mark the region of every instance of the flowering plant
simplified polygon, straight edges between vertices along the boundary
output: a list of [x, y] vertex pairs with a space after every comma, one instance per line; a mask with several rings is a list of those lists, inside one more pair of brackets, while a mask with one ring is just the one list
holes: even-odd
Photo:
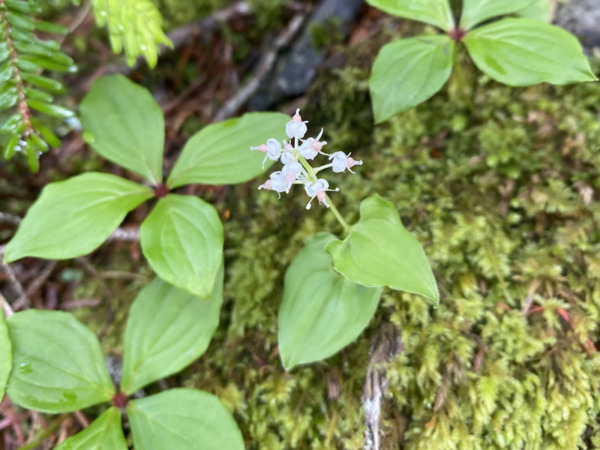
[[[279, 193], [284, 192], [288, 193], [293, 184], [302, 184], [310, 199], [305, 209], [310, 209], [312, 200], [316, 197], [319, 203], [329, 207], [326, 191], [339, 191], [339, 188], [329, 190], [329, 183], [324, 179], [316, 177], [318, 173], [326, 169], [330, 168], [337, 173], [343, 172], [347, 169], [353, 173], [352, 168], [356, 165], [361, 165], [363, 161], [357, 161], [343, 152], [339, 151], [329, 155], [321, 151], [328, 142], [320, 141], [323, 134], [323, 128], [316, 138], [302, 139], [307, 131], [306, 121], [303, 122], [298, 109], [292, 119], [286, 125], [286, 133], [291, 141], [281, 143], [272, 137], [267, 143], [250, 149], [260, 151], [266, 154], [264, 162], [268, 159], [275, 161], [280, 160], [283, 164], [282, 170], [274, 172], [270, 175], [270, 179], [260, 186], [259, 189], [273, 190]], [[319, 154], [328, 156], [331, 163], [316, 168], [312, 168], [307, 161], [313, 160]]]
[[[265, 154], [263, 166], [267, 160], [280, 161], [283, 165], [282, 169], [275, 172], [258, 188], [277, 192], [280, 198], [282, 192], [289, 193], [294, 184], [302, 185], [309, 198], [306, 209], [310, 209], [314, 199], [331, 211], [344, 229], [345, 238], [341, 240], [329, 233], [320, 233], [308, 240], [304, 248], [296, 257], [286, 272], [283, 300], [279, 313], [279, 348], [283, 364], [288, 370], [299, 364], [317, 361], [329, 357], [354, 340], [368, 324], [376, 310], [383, 287], [420, 294], [432, 300], [436, 306], [439, 302], [439, 293], [430, 265], [420, 244], [403, 226], [393, 204], [376, 195], [363, 200], [360, 209], [361, 219], [354, 225], [348, 224], [330, 198], [327, 192], [338, 192], [340, 188], [330, 189], [329, 182], [319, 175], [327, 168], [338, 174], [363, 164], [340, 150], [327, 155], [323, 150], [327, 142], [322, 140], [323, 128], [316, 137], [304, 138], [308, 129], [298, 110], [284, 127], [289, 141], [280, 141], [271, 137], [266, 143], [250, 148]], [[309, 162], [315, 160], [319, 154], [327, 157], [329, 162], [319, 167], [312, 167]]]

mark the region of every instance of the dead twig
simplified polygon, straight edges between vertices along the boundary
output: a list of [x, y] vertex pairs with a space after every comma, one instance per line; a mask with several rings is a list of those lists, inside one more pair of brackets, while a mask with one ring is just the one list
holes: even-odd
[[26, 295], [30, 297], [36, 292], [38, 291], [43, 284], [48, 278], [51, 274], [55, 267], [57, 262], [55, 261], [49, 261], [46, 265], [44, 269], [29, 285], [26, 290]]
[[363, 392], [362, 402], [364, 409], [366, 421], [366, 425], [364, 445], [364, 450], [379, 450], [380, 446], [379, 437], [379, 424], [381, 413], [381, 408], [383, 399], [388, 387], [389, 382], [387, 377], [385, 364], [393, 361], [403, 351], [403, 344], [397, 328], [392, 324], [385, 324], [376, 333], [371, 343], [371, 356], [367, 371], [366, 381]]
[[282, 49], [288, 46], [301, 27], [304, 22], [306, 15], [305, 13], [298, 13], [293, 17], [288, 25], [275, 41], [271, 49], [265, 54], [251, 79], [228, 101], [222, 107], [213, 118], [213, 122], [219, 122], [233, 115], [240, 107], [244, 105], [257, 90], [262, 82], [274, 66], [278, 55]]
[[17, 226], [19, 225], [22, 219], [19, 216], [8, 213], [2, 212], [0, 212], [0, 223], [6, 223]]
[[113, 242], [117, 241], [130, 242], [136, 242], [140, 240], [140, 233], [138, 228], [117, 228], [109, 237], [106, 242]]
[[[198, 22], [186, 25], [170, 32], [168, 36], [173, 44], [174, 50], [190, 43], [193, 38], [199, 34], [218, 30], [224, 22], [228, 22], [234, 18], [240, 16], [248, 16], [252, 14], [252, 9], [247, 1], [239, 1], [224, 9], [216, 12]], [[162, 47], [160, 54], [164, 53], [166, 47]]]
[[10, 265], [2, 263], [5, 249], [3, 244], [0, 248], [0, 268], [7, 276], [9, 285], [18, 296], [17, 300], [13, 304], [12, 308], [16, 310], [20, 307], [25, 307], [30, 306], [31, 302], [24, 289], [22, 285], [19, 281], [14, 271]]
[[72, 310], [84, 307], [96, 307], [100, 305], [102, 301], [99, 299], [93, 298], [88, 299], [81, 299], [61, 302], [61, 309], [66, 310]]

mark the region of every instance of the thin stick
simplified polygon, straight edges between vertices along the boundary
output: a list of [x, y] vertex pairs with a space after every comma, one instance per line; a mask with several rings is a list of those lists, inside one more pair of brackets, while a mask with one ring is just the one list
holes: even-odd
[[304, 21], [305, 17], [305, 13], [299, 13], [294, 16], [285, 30], [279, 36], [274, 43], [272, 48], [265, 54], [251, 79], [228, 101], [222, 107], [214, 117], [213, 122], [219, 122], [231, 116], [242, 106], [246, 103], [249, 99], [258, 89], [261, 83], [272, 69], [274, 66], [278, 55], [281, 50], [289, 45], [290, 42], [300, 29]]
[[[5, 264], [2, 262], [5, 249], [4, 245], [0, 247], [0, 270], [3, 270], [7, 275], [9, 284], [18, 296], [16, 303], [18, 302], [19, 305], [28, 306], [32, 303], [31, 302], [24, 289], [20, 282], [18, 280], [15, 273], [9, 264]], [[15, 305], [14, 309], [18, 309]]]
[[2, 212], [0, 212], [0, 223], [6, 223], [17, 226], [19, 225], [22, 219], [19, 216], [8, 213]]
[[4, 314], [7, 318], [14, 314], [14, 312], [10, 305], [6, 300], [2, 294], [0, 292], [0, 304], [4, 313]]

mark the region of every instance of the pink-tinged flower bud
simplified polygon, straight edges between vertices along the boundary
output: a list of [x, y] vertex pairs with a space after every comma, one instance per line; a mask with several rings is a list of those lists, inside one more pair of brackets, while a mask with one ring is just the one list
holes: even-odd
[[260, 190], [262, 189], [269, 190], [273, 190], [271, 180], [268, 180], [257, 188]]
[[291, 118], [293, 119], [286, 124], [286, 132], [287, 136], [291, 139], [295, 138], [298, 139], [302, 139], [307, 132], [307, 128], [306, 124], [309, 121], [303, 121], [299, 113], [300, 109], [296, 109], [296, 114]]
[[355, 166], [356, 165], [361, 165], [363, 164], [362, 160], [354, 160], [353, 158], [349, 157], [347, 159], [347, 167], [350, 172], [352, 172], [351, 168]]
[[327, 181], [323, 179], [319, 179], [312, 183], [311, 182], [305, 183], [305, 191], [307, 195], [311, 197], [306, 207], [307, 210], [311, 208], [311, 204], [312, 200], [316, 197], [320, 204], [324, 204], [327, 208], [329, 206], [326, 201], [327, 196], [326, 191], [339, 191], [339, 188], [334, 189], [336, 190], [329, 189], [329, 185]]
[[263, 153], [267, 153], [268, 150], [268, 146], [265, 144], [263, 144], [259, 146], [251, 146], [250, 149], [253, 150], [257, 150]]

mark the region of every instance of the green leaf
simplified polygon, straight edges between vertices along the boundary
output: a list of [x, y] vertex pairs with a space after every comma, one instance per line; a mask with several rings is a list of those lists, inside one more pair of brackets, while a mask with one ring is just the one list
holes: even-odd
[[121, 413], [119, 409], [112, 407], [108, 409], [89, 425], [86, 429], [64, 441], [56, 450], [103, 450], [107, 449], [114, 450], [127, 450], [128, 448], [122, 429], [121, 420]]
[[434, 36], [422, 36], [394, 41], [384, 46], [380, 51], [374, 63], [369, 83], [376, 123], [380, 123], [399, 113], [419, 104], [431, 97], [445, 84], [451, 74], [454, 48], [454, 42], [448, 36], [436, 35]]
[[[167, 181], [168, 186], [172, 188], [195, 183], [217, 185], [241, 183], [250, 180], [263, 172], [262, 163], [265, 155], [259, 151], [250, 151], [250, 146], [259, 146], [270, 138], [278, 139], [285, 136], [285, 125], [291, 118], [285, 114], [268, 112], [270, 113], [249, 113], [239, 118], [227, 120], [220, 123], [208, 125], [190, 139], [185, 146]], [[269, 160], [266, 167], [271, 165], [273, 161]]]
[[208, 393], [193, 389], [182, 388], [169, 390], [140, 399], [132, 400], [126, 408], [132, 431], [134, 447], [138, 450], [163, 450], [167, 449], [208, 450], [244, 450], [244, 443], [241, 433], [231, 414], [218, 398]]
[[472, 28], [476, 25], [494, 17], [517, 13], [522, 10], [530, 6], [536, 0], [463, 0], [463, 8], [459, 26], [464, 30], [468, 30]]
[[120, 224], [127, 213], [152, 196], [152, 191], [148, 188], [116, 176], [108, 174], [90, 172], [59, 182], [47, 184], [37, 201], [30, 208], [11, 241], [7, 244], [4, 258], [7, 263], [26, 256], [31, 256], [50, 259], [67, 259], [87, 254], [101, 245]]
[[0, 307], [0, 401], [1, 401], [6, 390], [6, 387], [12, 366], [12, 347], [2, 309]]
[[591, 81], [596, 79], [590, 68], [581, 46], [575, 37], [561, 28], [532, 19], [518, 18], [507, 18], [475, 29], [465, 35], [464, 42], [472, 58], [479, 69], [496, 81], [512, 86], [527, 86], [545, 82], [559, 85], [578, 82]]
[[25, 408], [50, 413], [60, 413], [78, 410], [99, 403], [109, 401], [115, 393], [113, 384], [105, 363], [103, 354], [97, 338], [89, 329], [76, 320], [72, 314], [63, 312], [36, 310], [32, 309], [12, 315], [7, 321], [11, 340], [13, 345], [13, 367], [7, 391], [13, 402]]
[[199, 298], [186, 291], [177, 288], [157, 278], [140, 292], [131, 309], [126, 327], [121, 390], [127, 394], [131, 394], [148, 384], [159, 379], [180, 371], [199, 357], [205, 352], [219, 323], [221, 305], [223, 300], [223, 267], [220, 271], [215, 280], [211, 298], [207, 300]]
[[279, 350], [284, 367], [288, 370], [297, 365], [321, 360], [333, 355], [356, 339], [368, 324], [375, 312], [381, 295], [381, 288], [366, 287], [346, 279], [333, 270], [331, 257], [325, 250], [326, 243], [336, 238], [328, 233], [320, 233], [307, 241], [305, 247], [295, 258], [286, 272], [283, 299], [279, 312]]
[[518, 12], [517, 16], [539, 20], [547, 23], [551, 21], [552, 5], [551, 0], [535, 0], [528, 7]]
[[403, 226], [397, 211], [392, 203], [375, 195], [364, 200], [360, 207], [360, 221], [353, 226], [346, 240], [331, 240], [325, 248], [332, 255], [334, 268], [349, 280], [371, 287], [384, 286], [425, 296], [433, 301], [437, 307], [439, 303], [439, 295], [436, 282], [429, 263], [421, 245]]
[[436, 26], [446, 31], [454, 28], [454, 20], [448, 0], [366, 0], [368, 4], [392, 15], [426, 23]]
[[158, 184], [162, 179], [162, 169], [164, 138], [164, 121], [162, 111], [149, 92], [144, 88], [135, 84], [122, 75], [112, 75], [102, 77], [96, 81], [84, 99], [80, 108], [82, 124], [86, 140], [92, 147], [106, 158], [141, 175], [153, 183]]
[[170, 194], [160, 200], [141, 226], [140, 235], [142, 251], [157, 274], [166, 281], [178, 287], [203, 298], [208, 298], [213, 290], [215, 278], [221, 265], [224, 239], [223, 227], [217, 212], [211, 205], [196, 197]]

